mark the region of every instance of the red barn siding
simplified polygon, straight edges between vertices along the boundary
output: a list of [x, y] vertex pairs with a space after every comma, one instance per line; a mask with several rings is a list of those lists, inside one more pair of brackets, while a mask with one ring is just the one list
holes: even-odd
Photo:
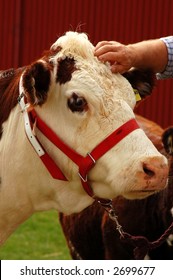
[[[23, 66], [27, 64], [39, 57], [43, 50], [49, 48], [59, 35], [70, 29], [73, 30], [79, 30], [88, 34], [91, 41], [95, 44], [101, 40], [116, 40], [126, 44], [147, 39], [165, 36], [173, 34], [172, 30], [173, 22], [172, 12], [173, 10], [173, 0], [76, 0], [0, 0], [0, 69]], [[159, 81], [152, 97], [143, 103], [137, 110], [137, 112], [157, 122], [164, 127], [173, 124], [172, 103], [173, 105], [173, 80]]]

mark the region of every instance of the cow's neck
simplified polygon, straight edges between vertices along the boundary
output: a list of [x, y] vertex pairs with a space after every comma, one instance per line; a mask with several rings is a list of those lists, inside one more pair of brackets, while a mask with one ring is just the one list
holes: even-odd
[[[81, 187], [79, 180], [75, 182], [65, 182], [52, 179], [27, 139], [24, 131], [22, 113], [21, 115], [19, 106], [17, 105], [12, 111], [7, 121], [4, 125], [4, 130], [0, 144], [0, 175], [1, 179], [0, 190], [0, 240], [1, 245], [11, 233], [22, 223], [31, 216], [34, 212], [55, 209], [59, 211], [67, 213], [78, 212], [90, 205], [92, 203], [93, 199], [88, 196]], [[14, 162], [13, 158], [18, 159]]]
[[21, 201], [19, 206], [18, 204], [18, 208], [13, 206], [17, 204], [15, 204], [10, 206], [7, 201], [7, 205], [1, 204], [0, 207], [0, 245], [2, 245], [7, 239], [18, 227], [21, 224], [26, 220], [32, 215], [32, 207], [29, 206], [28, 203], [23, 203], [23, 205], [22, 205]]

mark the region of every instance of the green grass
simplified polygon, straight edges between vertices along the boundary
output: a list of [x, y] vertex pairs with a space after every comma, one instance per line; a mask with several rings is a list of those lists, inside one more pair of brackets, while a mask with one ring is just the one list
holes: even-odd
[[58, 215], [56, 211], [49, 211], [35, 214], [15, 231], [6, 242], [0, 249], [0, 259], [3, 260], [66, 260], [71, 259], [69, 253], [58, 219]]

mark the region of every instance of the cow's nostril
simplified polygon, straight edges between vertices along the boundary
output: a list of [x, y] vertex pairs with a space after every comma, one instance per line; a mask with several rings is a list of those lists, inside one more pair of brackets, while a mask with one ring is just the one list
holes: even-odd
[[147, 164], [146, 166], [144, 163], [143, 168], [144, 173], [150, 177], [153, 177], [155, 174], [155, 172], [149, 168], [148, 169]]

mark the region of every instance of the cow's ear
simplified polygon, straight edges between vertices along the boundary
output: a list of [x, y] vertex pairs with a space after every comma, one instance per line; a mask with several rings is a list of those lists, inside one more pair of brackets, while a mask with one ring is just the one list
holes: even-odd
[[27, 67], [24, 73], [23, 78], [23, 85], [26, 97], [29, 104], [34, 106], [35, 105], [41, 105], [46, 101], [48, 92], [50, 86], [51, 78], [51, 72], [50, 67], [47, 63], [39, 61], [36, 62]]
[[146, 97], [150, 95], [154, 87], [155, 83], [155, 75], [153, 71], [149, 69], [145, 70], [137, 69], [134, 68], [123, 74], [123, 75], [129, 82], [134, 90], [135, 95], [137, 93], [138, 93], [141, 99], [141, 100], [146, 98]]
[[168, 154], [172, 156], [173, 156], [173, 127], [169, 127], [166, 129], [165, 130], [162, 136], [162, 141], [165, 149], [167, 153]]

